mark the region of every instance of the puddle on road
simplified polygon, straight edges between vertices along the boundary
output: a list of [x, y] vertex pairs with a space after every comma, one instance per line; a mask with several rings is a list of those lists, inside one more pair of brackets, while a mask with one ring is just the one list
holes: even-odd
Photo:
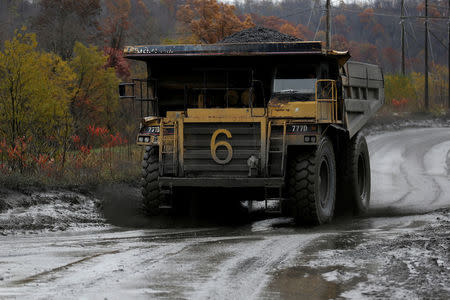
[[350, 270], [337, 266], [333, 266], [322, 268], [312, 268], [303, 266], [299, 267], [293, 267], [275, 273], [271, 282], [268, 286], [265, 297], [275, 299], [333, 299], [337, 298], [341, 293], [365, 279], [360, 276], [356, 276], [348, 280], [344, 283], [340, 282], [335, 282], [332, 278], [327, 280], [323, 277], [329, 277], [328, 274], [343, 274]]

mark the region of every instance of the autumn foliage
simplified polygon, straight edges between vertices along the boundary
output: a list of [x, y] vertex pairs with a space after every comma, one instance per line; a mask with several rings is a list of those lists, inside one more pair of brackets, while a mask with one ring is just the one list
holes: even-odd
[[185, 4], [180, 6], [177, 13], [177, 17], [183, 28], [189, 28], [196, 40], [201, 43], [215, 43], [228, 36], [238, 31], [254, 26], [250, 16], [243, 16], [242, 20], [235, 14], [235, 6], [213, 0], [188, 0]]
[[128, 139], [124, 137], [117, 128], [118, 108], [117, 86], [119, 82], [115, 69], [109, 66], [108, 57], [94, 46], [85, 46], [80, 43], [75, 44], [72, 59], [65, 61], [57, 55], [37, 50], [37, 44], [35, 34], [26, 33], [23, 27], [10, 41], [6, 41], [0, 56], [0, 172], [4, 175], [17, 173], [24, 174], [34, 174], [48, 178], [56, 179], [69, 176], [73, 179], [85, 176], [103, 176], [107, 173], [111, 176], [115, 165], [119, 162], [131, 158], [134, 154]]

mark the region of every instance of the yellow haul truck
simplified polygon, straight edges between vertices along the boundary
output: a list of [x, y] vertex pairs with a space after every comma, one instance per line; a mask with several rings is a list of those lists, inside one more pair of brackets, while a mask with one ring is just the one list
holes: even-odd
[[187, 45], [127, 46], [124, 53], [127, 58], [147, 62], [148, 78], [121, 84], [119, 90], [122, 98], [133, 98], [140, 103], [142, 118], [137, 144], [145, 146], [142, 190], [144, 206], [149, 214], [157, 214], [168, 198], [173, 203], [182, 202], [195, 188], [212, 192], [209, 200], [214, 201], [225, 195], [230, 201], [249, 200], [283, 199], [283, 213], [293, 216], [298, 223], [320, 224], [331, 221], [336, 205], [343, 205], [358, 213], [364, 213], [368, 208], [370, 196], [370, 166], [366, 140], [358, 132], [384, 102], [384, 87], [382, 71], [378, 66], [348, 61], [349, 53], [322, 49], [321, 42], [282, 42], [278, 43], [262, 43]]

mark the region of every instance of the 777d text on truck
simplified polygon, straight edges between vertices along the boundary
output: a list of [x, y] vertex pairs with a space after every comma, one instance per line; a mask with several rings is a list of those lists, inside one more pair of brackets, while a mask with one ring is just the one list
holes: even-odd
[[297, 223], [320, 224], [331, 221], [336, 204], [358, 214], [366, 212], [370, 202], [370, 168], [369, 155], [365, 138], [358, 132], [384, 103], [384, 85], [382, 72], [379, 66], [349, 61], [349, 53], [322, 49], [321, 42], [283, 42], [275, 43], [214, 44], [208, 45], [132, 46], [125, 47], [125, 58], [143, 61], [147, 64], [148, 77], [119, 85], [121, 98], [132, 98], [139, 102], [142, 118], [137, 143], [145, 147], [143, 163], [142, 193], [145, 210], [151, 215], [158, 214], [164, 205], [182, 205], [197, 188], [210, 194], [210, 201], [217, 201], [225, 195], [228, 201], [282, 199], [282, 214], [293, 216]]

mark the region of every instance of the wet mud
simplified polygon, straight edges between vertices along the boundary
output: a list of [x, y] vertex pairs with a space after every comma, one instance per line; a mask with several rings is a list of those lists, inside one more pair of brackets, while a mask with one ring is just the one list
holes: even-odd
[[[412, 299], [450, 299], [450, 183], [449, 175], [450, 131], [445, 128], [423, 128], [396, 132], [375, 133], [368, 137], [373, 179], [371, 208], [367, 216], [360, 217], [338, 216], [332, 224], [315, 227], [296, 227], [292, 219], [265, 214], [259, 205], [246, 212], [247, 205], [200, 203], [198, 212], [182, 216], [163, 215], [157, 218], [147, 218], [141, 214], [139, 188], [121, 185], [104, 187], [87, 196], [75, 193], [65, 196], [56, 192], [24, 195], [5, 192], [0, 196], [3, 201], [0, 224], [6, 225], [7, 216], [23, 216], [17, 223], [30, 227], [41, 216], [52, 216], [44, 227], [17, 229], [11, 225], [0, 238], [0, 298], [46, 299], [75, 298], [104, 299], [132, 298], [231, 299], [347, 299], [401, 298]], [[58, 230], [54, 224], [60, 224], [59, 218], [68, 224], [64, 231]]]

